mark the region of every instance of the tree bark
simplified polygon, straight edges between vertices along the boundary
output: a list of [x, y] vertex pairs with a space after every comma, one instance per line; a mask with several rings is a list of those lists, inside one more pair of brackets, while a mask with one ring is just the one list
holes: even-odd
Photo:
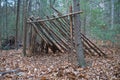
[[6, 30], [5, 34], [5, 38], [8, 38], [8, 34], [7, 25], [7, 11], [8, 13], [7, 8], [7, 4], [8, 0], [5, 0], [6, 4], [5, 5], [6, 9], [5, 7], [6, 14], [5, 21], [5, 32]]
[[105, 10], [103, 11], [105, 11], [104, 16], [104, 17], [106, 20], [105, 21], [106, 25], [111, 27], [110, 21], [111, 23], [110, 19], [111, 21], [111, 13], [110, 15], [111, 12], [110, 7], [111, 5], [110, 0], [108, 1], [104, 0], [104, 2]]
[[[28, 35], [28, 42], [27, 40], [28, 45], [27, 45], [29, 49], [31, 47], [32, 39], [32, 29], [33, 29], [31, 24], [27, 25], [29, 26]], [[29, 0], [28, 3], [28, 16], [31, 16], [32, 14], [32, 10], [31, 12], [32, 8], [32, 0]]]
[[86, 9], [87, 5], [87, 1], [85, 0], [84, 1], [84, 12], [85, 10], [84, 15], [84, 19], [83, 23], [84, 21], [83, 26], [83, 34], [86, 35], [86, 19], [87, 13], [86, 15], [87, 11]]
[[111, 0], [111, 29], [113, 29], [114, 25], [114, 0]]
[[14, 14], [16, 14], [16, 0], [14, 0]]
[[24, 0], [24, 20], [23, 33], [24, 33], [23, 36], [23, 56], [26, 56], [26, 45], [27, 33], [27, 4], [28, 0]]
[[[78, 59], [78, 63], [80, 67], [81, 66], [83, 69], [86, 65], [86, 63], [84, 57], [83, 47], [81, 39], [81, 33], [80, 35], [81, 29], [80, 15], [79, 14], [75, 14], [77, 15], [74, 15], [74, 27], [75, 31], [74, 29], [75, 37], [75, 46]], [[80, 6], [79, 2], [81, 1], [78, 0], [73, 0], [74, 12], [80, 11]]]
[[18, 48], [18, 33], [19, 21], [19, 14], [20, 4], [20, 0], [18, 0], [17, 3], [17, 8], [16, 21], [16, 33], [15, 44], [17, 50]]
[[119, 0], [115, 0], [114, 3], [114, 10], [115, 8], [114, 13], [114, 24], [120, 24], [120, 17], [119, 19], [120, 15], [120, 4], [119, 6], [120, 2]]
[[[1, 49], [0, 52], [2, 50], [1, 47], [1, 37], [2, 33], [1, 35], [2, 31], [2, 27], [0, 26], [0, 49]], [[1, 20], [2, 16], [0, 15], [0, 25], [1, 25], [2, 25], [2, 21]], [[0, 1], [0, 12], [1, 14], [1, 0]]]
[[[0, 16], [0, 25], [2, 25], [2, 14]], [[1, 0], [0, 1], [0, 13], [2, 13], [1, 3]], [[0, 26], [1, 30], [0, 28], [0, 36], [2, 31], [2, 26]]]
[[[0, 13], [2, 13], [1, 10], [2, 12], [1, 7], [1, 0], [0, 1]], [[0, 14], [0, 26], [2, 23], [1, 18], [2, 16]], [[1, 29], [1, 25], [0, 27]]]
[[[71, 58], [75, 55], [71, 55], [74, 54], [73, 49], [74, 51], [74, 46], [73, 33], [73, 17], [72, 16], [74, 15], [71, 15], [69, 16], [70, 20], [70, 33], [71, 45], [70, 51], [68, 55], [70, 55], [68, 57], [68, 61], [72, 62], [72, 64], [74, 60]], [[69, 9], [69, 13], [72, 13], [72, 6], [70, 6]]]
[[32, 0], [29, 0], [28, 5], [28, 16], [31, 16], [32, 10], [31, 12], [32, 8]]

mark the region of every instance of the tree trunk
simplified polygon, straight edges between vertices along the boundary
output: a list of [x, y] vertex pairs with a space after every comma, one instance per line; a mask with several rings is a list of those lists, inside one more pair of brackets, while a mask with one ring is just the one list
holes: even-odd
[[14, 14], [16, 14], [16, 0], [14, 0]]
[[[1, 45], [1, 37], [2, 33], [1, 35], [2, 31], [2, 27], [0, 26], [0, 51], [2, 52]], [[0, 14], [0, 24], [1, 25], [2, 25], [2, 21], [1, 20], [2, 20], [2, 16]], [[1, 0], [0, 1], [0, 13], [2, 12], [1, 7]]]
[[32, 0], [29, 0], [28, 5], [28, 16], [31, 16], [32, 10], [31, 12], [32, 8], [31, 10], [32, 6]]
[[120, 2], [119, 0], [115, 0], [114, 3], [114, 10], [115, 8], [114, 12], [114, 16], [115, 20], [114, 18], [114, 24], [120, 24], [120, 17], [119, 19], [120, 15], [120, 4], [119, 6]]
[[21, 25], [22, 23], [22, 29], [21, 27], [22, 32], [21, 35], [23, 35], [23, 31], [24, 23], [24, 5], [25, 1], [24, 0], [20, 3], [24, 4], [22, 6], [22, 21]]
[[[74, 27], [75, 31], [74, 29], [75, 37], [75, 43], [76, 51], [78, 59], [79, 66], [83, 67], [83, 69], [86, 65], [86, 63], [84, 57], [83, 46], [81, 40], [81, 33], [80, 35], [81, 29], [80, 16], [81, 15], [78, 14], [74, 15]], [[80, 11], [80, 6], [79, 2], [81, 1], [78, 0], [73, 0], [74, 12]]]
[[83, 26], [83, 34], [86, 35], [86, 18], [87, 14], [86, 16], [87, 10], [86, 9], [87, 5], [86, 7], [87, 3], [87, 2], [88, 1], [84, 0], [84, 12], [85, 10], [84, 15], [84, 19], [83, 23], [84, 21]]
[[18, 33], [19, 21], [19, 14], [20, 4], [20, 0], [18, 0], [17, 3], [17, 8], [16, 21], [16, 33], [15, 44], [17, 50], [18, 48]]
[[114, 0], [111, 0], [111, 29], [113, 29], [114, 25]]
[[2, 11], [1, 16], [1, 21], [2, 19], [1, 23], [2, 21], [1, 25], [2, 29], [1, 27], [1, 35], [2, 33], [1, 37], [4, 38], [6, 37], [4, 37], [5, 35], [5, 29], [4, 24], [5, 22], [4, 17], [5, 17], [4, 13], [5, 13], [2, 6], [1, 7], [1, 13]]
[[[2, 13], [1, 6], [1, 0], [0, 1], [0, 13]], [[0, 14], [0, 25], [2, 24], [1, 21], [2, 23], [1, 18], [2, 16]], [[1, 25], [0, 27], [1, 29]]]
[[23, 39], [23, 56], [26, 56], [26, 45], [27, 33], [27, 4], [28, 0], [24, 0], [24, 21], [23, 32], [24, 30]]
[[[31, 41], [32, 37], [32, 25], [31, 24], [27, 25], [29, 26], [28, 35], [28, 42], [27, 40], [28, 46], [27, 44], [28, 48], [30, 48], [32, 40]], [[31, 12], [32, 8], [32, 0], [29, 0], [28, 5], [28, 16], [31, 16], [32, 14], [32, 10]]]
[[[0, 16], [0, 25], [2, 25], [2, 14]], [[1, 0], [0, 1], [0, 13], [2, 13], [1, 3]], [[2, 31], [2, 26], [0, 26], [0, 36]]]
[[7, 8], [7, 2], [9, 1], [5, 0], [6, 4], [5, 7], [6, 5], [5, 11], [6, 11], [5, 24], [5, 32], [6, 30], [5, 34], [5, 38], [8, 38], [8, 34], [7, 25], [7, 11], [8, 13]]
[[104, 0], [104, 4], [105, 8], [104, 13], [105, 22], [107, 26], [111, 26], [110, 21], [111, 23], [110, 18], [111, 20], [111, 14], [110, 14], [111, 12], [110, 8], [111, 4], [110, 6], [110, 1], [108, 1]]

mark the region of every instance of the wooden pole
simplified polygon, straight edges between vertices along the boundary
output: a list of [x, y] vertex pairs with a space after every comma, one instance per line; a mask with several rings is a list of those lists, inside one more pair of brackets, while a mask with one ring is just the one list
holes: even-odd
[[[47, 37], [46, 33], [44, 33], [42, 28], [38, 29], [37, 25], [34, 23], [30, 23], [34, 26], [33, 27], [38, 35], [40, 37], [47, 43], [51, 44], [52, 46], [52, 44]], [[31, 19], [30, 20], [31, 22]]]
[[[69, 16], [70, 20], [70, 24], [69, 28], [70, 26], [69, 31], [70, 31], [69, 34], [70, 32], [69, 38], [70, 36], [70, 51], [68, 55], [68, 60], [70, 63], [74, 63], [73, 60], [72, 55], [73, 57], [73, 48], [74, 50], [73, 45], [73, 16], [71, 15]], [[69, 12], [72, 13], [72, 6], [69, 7]]]
[[[49, 31], [49, 37], [50, 35], [51, 34], [51, 38], [49, 38], [56, 42], [59, 46], [61, 46], [61, 51], [63, 46], [64, 50], [66, 47], [60, 43], [57, 41], [59, 41], [57, 37], [59, 36], [55, 36], [56, 34], [48, 27], [47, 26], [44, 22], [40, 22], [43, 27], [47, 30], [48, 33]], [[63, 50], [62, 52], [64, 52]], [[53, 34], [54, 34], [54, 35], [53, 36]], [[56, 39], [57, 39], [57, 40], [56, 41]], [[60, 44], [61, 44], [62, 45], [60, 45]], [[51, 32], [51, 33], [50, 33], [50, 32]]]
[[46, 19], [34, 21], [26, 21], [29, 23], [39, 22], [43, 22], [53, 20], [61, 18], [68, 17], [68, 16], [77, 14], [84, 13], [81, 11], [77, 11], [79, 12], [76, 12], [68, 14], [54, 18]]
[[[60, 12], [52, 6], [51, 8], [56, 12], [58, 13], [58, 16], [62, 16], [62, 13]], [[65, 16], [63, 20], [68, 23], [69, 23], [69, 21], [67, 17], [66, 19], [67, 15], [66, 18]]]
[[[50, 28], [52, 33], [54, 33], [55, 35], [56, 36], [64, 43], [66, 44], [68, 42], [64, 42], [67, 41], [64, 36], [68, 37], [67, 36], [63, 34], [66, 33], [63, 31], [64, 29], [60, 29], [62, 28], [64, 27], [62, 25], [61, 28], [60, 27], [60, 25], [54, 24], [57, 22], [49, 21], [51, 25], [53, 22], [53, 25], [51, 26], [54, 26]], [[56, 33], [55, 32], [53, 29], [54, 28], [56, 31]], [[49, 18], [49, 17], [48, 16], [48, 18]], [[57, 30], [58, 29], [60, 30]], [[67, 30], [66, 32], [67, 33]]]
[[41, 22], [37, 25], [36, 25], [33, 23], [32, 23], [38, 32], [39, 32], [39, 28], [38, 30], [37, 26], [42, 26], [42, 27], [44, 30], [43, 34], [44, 33], [45, 33], [47, 38], [50, 40], [48, 41], [50, 41], [57, 46], [60, 51], [63, 52], [64, 52], [65, 47], [64, 50], [62, 46], [61, 48], [60, 42], [59, 44], [56, 39], [55, 40], [52, 34], [51, 36], [51, 32], [50, 34], [49, 29], [48, 29], [44, 26], [47, 25], [42, 22]]
[[[69, 26], [68, 28], [69, 25], [66, 25], [66, 23], [58, 19], [57, 19], [53, 21], [58, 27], [58, 28], [64, 32], [64, 35], [65, 33], [68, 37], [69, 35], [69, 28], [68, 30]], [[53, 16], [54, 18], [56, 17], [54, 16]]]
[[[73, 48], [73, 19], [71, 15], [69, 16], [70, 18], [70, 31], [71, 43], [71, 53], [74, 53], [72, 52]], [[72, 6], [70, 6], [70, 13], [72, 13]]]

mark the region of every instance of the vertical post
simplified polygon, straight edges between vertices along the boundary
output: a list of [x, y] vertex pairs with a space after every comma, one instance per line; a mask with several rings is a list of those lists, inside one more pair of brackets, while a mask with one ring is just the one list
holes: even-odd
[[[70, 33], [71, 37], [71, 46], [73, 46], [73, 19], [71, 14], [70, 17], [70, 31], [71, 35]], [[72, 6], [70, 6], [70, 13], [72, 13]]]
[[[72, 53], [73, 55], [73, 20], [72, 16], [74, 15], [69, 15], [70, 21], [70, 35], [71, 43], [70, 47], [71, 45], [69, 56], [68, 61], [72, 62], [73, 60], [72, 55], [73, 57]], [[69, 9], [69, 13], [72, 13], [72, 6], [70, 6]]]

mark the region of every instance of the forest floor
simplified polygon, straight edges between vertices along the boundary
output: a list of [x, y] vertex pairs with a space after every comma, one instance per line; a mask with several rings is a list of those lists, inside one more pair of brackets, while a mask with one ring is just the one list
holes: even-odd
[[[4, 51], [0, 52], [0, 72], [4, 72], [12, 70], [14, 70], [13, 73], [2, 75], [0, 75], [0, 80], [120, 80], [120, 49], [116, 48], [109, 48], [109, 51], [107, 48], [103, 48], [103, 51], [107, 54], [107, 58], [95, 56], [86, 55], [85, 58], [87, 63], [87, 67], [85, 68], [81, 68], [75, 65], [73, 65], [73, 62], [69, 63], [68, 58], [68, 53], [61, 53], [51, 54], [53, 53], [47, 54], [41, 54], [36, 56], [28, 57], [22, 57], [21, 55], [22, 51], [21, 49], [17, 50], [19, 51], [13, 50]], [[19, 70], [15, 72], [14, 72], [17, 68]]]

